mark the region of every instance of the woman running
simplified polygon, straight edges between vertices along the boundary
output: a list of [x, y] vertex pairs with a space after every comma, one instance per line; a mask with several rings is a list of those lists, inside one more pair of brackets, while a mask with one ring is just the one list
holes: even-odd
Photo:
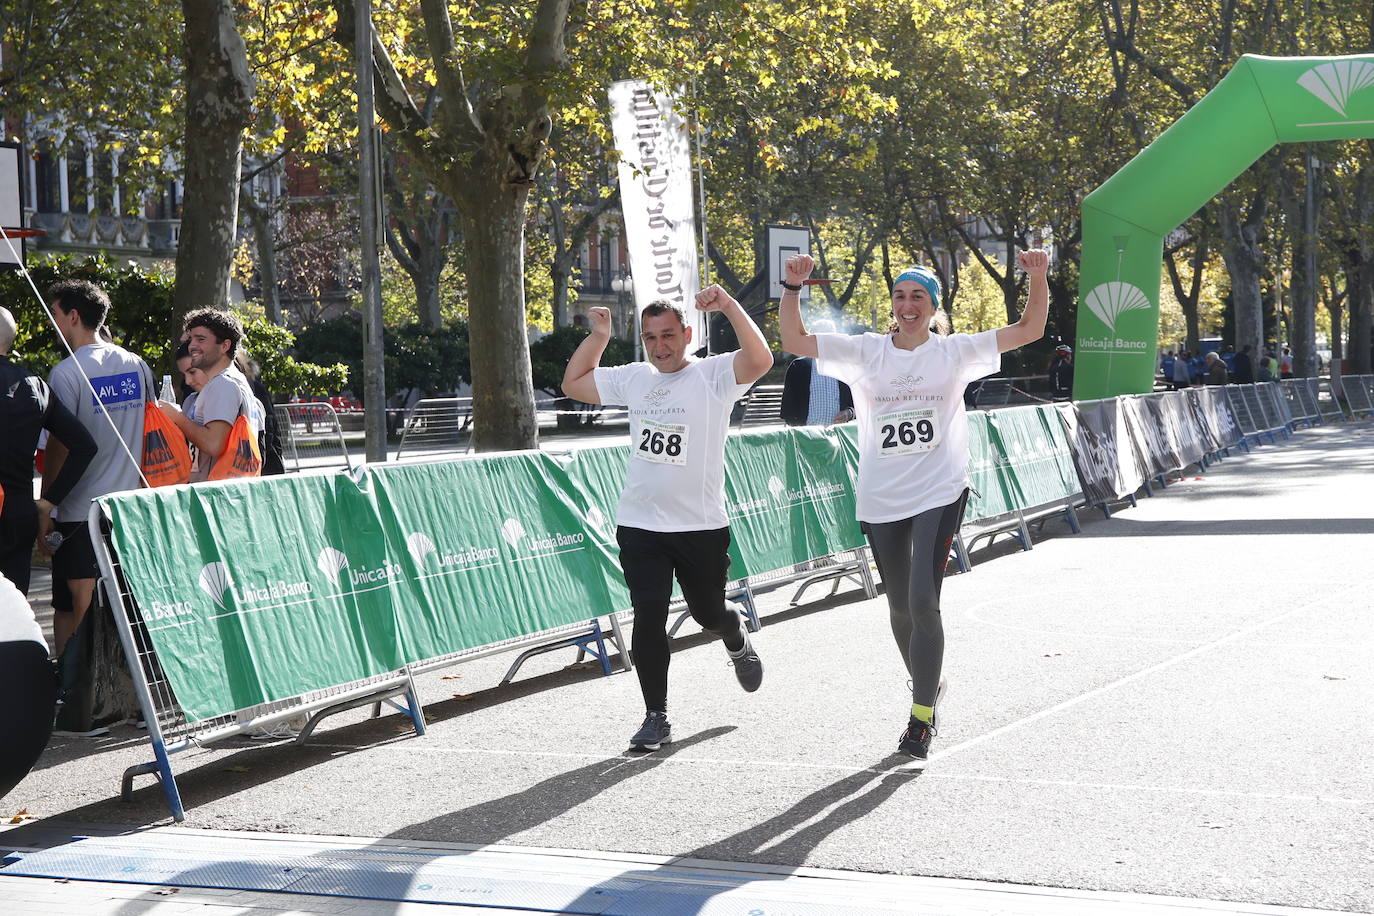
[[967, 383], [997, 372], [1001, 354], [1041, 338], [1048, 311], [1047, 254], [1040, 249], [1019, 253], [1017, 263], [1029, 276], [1028, 304], [1019, 322], [973, 335], [949, 334], [949, 318], [940, 306], [941, 288], [935, 273], [923, 267], [910, 267], [897, 277], [890, 295], [894, 321], [887, 334], [808, 334], [800, 314], [799, 291], [815, 265], [811, 257], [798, 254], [787, 259], [779, 315], [782, 347], [793, 354], [817, 358], [817, 370], [851, 386], [858, 418], [859, 467], [856, 488], [857, 515], [867, 535], [886, 590], [893, 633], [911, 678], [912, 702], [907, 726], [897, 750], [923, 767], [936, 726], [936, 708], [945, 687], [941, 674], [944, 640], [939, 600], [942, 580], [953, 537], [959, 529], [967, 497], [968, 425], [962, 396]]

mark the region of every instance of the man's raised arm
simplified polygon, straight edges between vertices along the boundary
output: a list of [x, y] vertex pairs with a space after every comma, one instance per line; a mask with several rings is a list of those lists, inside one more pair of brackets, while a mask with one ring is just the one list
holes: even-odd
[[595, 382], [594, 373], [609, 342], [611, 331], [610, 309], [603, 307], [592, 307], [589, 311], [590, 332], [574, 352], [566, 368], [561, 387], [565, 396], [590, 404], [602, 404]]

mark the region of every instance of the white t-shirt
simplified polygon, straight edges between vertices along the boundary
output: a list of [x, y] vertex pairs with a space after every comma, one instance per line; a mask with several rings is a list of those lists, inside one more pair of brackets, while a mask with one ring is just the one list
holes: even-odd
[[968, 426], [962, 393], [969, 382], [996, 372], [1001, 365], [995, 330], [969, 335], [931, 336], [927, 342], [910, 351], [895, 347], [891, 336], [872, 333], [859, 335], [817, 334], [818, 370], [850, 385], [857, 410], [860, 457], [856, 495], [858, 520], [874, 523], [901, 520], [953, 502], [967, 485]]
[[[246, 415], [254, 437], [263, 426], [263, 408], [252, 392], [247, 379], [232, 363], [205, 384], [192, 403], [189, 399], [185, 413], [190, 420], [201, 427], [218, 420], [232, 425], [240, 415]], [[192, 483], [207, 480], [218, 456], [198, 454], [191, 477]]]
[[[113, 344], [99, 341], [81, 347], [53, 368], [48, 384], [57, 399], [78, 418], [91, 434], [98, 447], [98, 454], [58, 509], [57, 521], [65, 523], [86, 520], [92, 500], [103, 495], [139, 488], [142, 484], [138, 462], [142, 454], [145, 404], [153, 395], [153, 381], [150, 369], [141, 358]], [[106, 411], [113, 422], [114, 428], [102, 413]], [[96, 393], [105, 411], [96, 404]]]
[[32, 641], [48, 650], [43, 629], [36, 620], [31, 607], [26, 598], [7, 577], [0, 575], [0, 643], [10, 643]]
[[728, 527], [724, 496], [724, 451], [732, 406], [750, 387], [735, 381], [733, 352], [691, 361], [676, 373], [662, 373], [647, 363], [595, 369], [594, 380], [602, 403], [628, 406], [631, 424], [631, 439], [625, 486], [616, 512], [618, 525], [662, 532], [713, 530]]

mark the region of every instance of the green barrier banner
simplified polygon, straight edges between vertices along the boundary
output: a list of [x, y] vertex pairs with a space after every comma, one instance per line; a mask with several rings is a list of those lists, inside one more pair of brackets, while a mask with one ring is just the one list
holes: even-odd
[[407, 663], [418, 661], [583, 621], [618, 608], [613, 602], [623, 594], [619, 571], [605, 541], [612, 532], [601, 517], [594, 526], [587, 510], [571, 498], [572, 485], [557, 461], [544, 453], [535, 452], [482, 459], [396, 467], [368, 467], [367, 482], [375, 493], [385, 533], [386, 555], [370, 557], [370, 564], [352, 575], [386, 578], [403, 607], [419, 610], [400, 616]]
[[998, 448], [991, 426], [990, 413], [983, 411], [970, 411], [968, 415], [969, 427], [969, 457], [968, 472], [972, 490], [965, 512], [965, 521], [975, 521], [1000, 516], [1016, 508], [1016, 501], [1009, 468], [1003, 455]]
[[1150, 392], [1154, 379], [1163, 239], [1277, 143], [1374, 137], [1374, 55], [1280, 58], [1244, 55], [1202, 100], [1083, 201], [1077, 344], [1075, 354], [1074, 399], [1081, 400]]
[[827, 429], [801, 427], [781, 432], [741, 433], [728, 438], [726, 452], [726, 502], [732, 538], [730, 577], [739, 578], [788, 567], [798, 562], [861, 546], [864, 540], [855, 520], [855, 496], [846, 451], [837, 434]]
[[101, 500], [113, 521], [113, 542], [163, 668], [189, 721], [198, 721], [246, 707], [396, 670], [405, 663], [397, 644], [398, 627], [388, 586], [373, 589], [349, 581], [345, 558], [383, 552], [380, 528], [369, 498], [345, 475], [263, 479], [246, 483], [186, 486], [135, 491]]
[[1080, 490], [1077, 475], [1059, 417], [1049, 408], [1030, 406], [993, 411], [988, 415], [990, 427], [997, 448], [1006, 459], [1017, 505], [1023, 509], [1062, 501]]

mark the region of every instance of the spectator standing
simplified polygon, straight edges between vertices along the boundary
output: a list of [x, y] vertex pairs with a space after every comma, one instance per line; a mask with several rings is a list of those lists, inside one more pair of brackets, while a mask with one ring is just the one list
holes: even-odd
[[[0, 428], [5, 434], [0, 439], [0, 571], [22, 594], [28, 594], [34, 538], [47, 535], [53, 524], [52, 514], [84, 474], [96, 454], [96, 443], [74, 415], [52, 396], [46, 383], [11, 360], [9, 354], [17, 334], [17, 325], [10, 311], [0, 306]], [[67, 445], [68, 455], [59, 473], [38, 499], [32, 499], [34, 460], [40, 435], [44, 429]]]
[[1259, 362], [1259, 366], [1256, 377], [1257, 382], [1270, 382], [1276, 379], [1270, 368], [1270, 361], [1266, 358], [1262, 358]]
[[[111, 303], [103, 290], [88, 281], [68, 280], [55, 283], [48, 291], [49, 310], [60, 335], [73, 353], [52, 369], [48, 382], [53, 395], [84, 427], [99, 448], [96, 457], [57, 508], [57, 531], [62, 540], [53, 555], [54, 650], [59, 654], [90, 608], [99, 572], [87, 522], [93, 498], [137, 488], [143, 483], [138, 457], [143, 449], [144, 405], [154, 397], [153, 375], [143, 359], [108, 341], [102, 333]], [[51, 492], [71, 447], [56, 435], [50, 435], [44, 459], [43, 492]]]
[[1067, 345], [1061, 345], [1056, 348], [1049, 371], [1052, 399], [1062, 401], [1072, 399], [1073, 376], [1074, 372], [1072, 348]]
[[1224, 361], [1214, 350], [1206, 354], [1206, 364], [1205, 383], [1210, 386], [1223, 386], [1229, 383], [1229, 374]]
[[1166, 352], [1160, 361], [1159, 374], [1161, 378], [1171, 385], [1173, 382], [1173, 369], [1175, 362], [1175, 356], [1173, 350]]
[[1233, 381], [1237, 384], [1254, 384], [1255, 376], [1251, 352], [1251, 345], [1245, 344], [1240, 352], [1236, 354], [1234, 360]]
[[1293, 368], [1294, 362], [1290, 347], [1285, 346], [1282, 350], [1282, 355], [1278, 361], [1278, 373], [1280, 379], [1287, 379], [1293, 377]]
[[259, 439], [262, 456], [262, 476], [277, 475], [284, 473], [280, 432], [274, 409], [274, 398], [261, 379], [261, 369], [257, 362], [251, 358], [245, 349], [240, 348], [234, 363], [248, 381], [252, 392], [263, 409], [263, 423], [260, 429]]
[[255, 439], [263, 426], [263, 407], [253, 394], [247, 379], [234, 365], [233, 361], [243, 337], [242, 324], [228, 311], [206, 308], [187, 313], [182, 329], [186, 335], [191, 367], [203, 373], [205, 381], [189, 413], [184, 412], [173, 403], [158, 401], [159, 408], [181, 431], [196, 450], [196, 464], [191, 476], [191, 483], [208, 480], [217, 461], [231, 461], [234, 456], [225, 454], [233, 426], [240, 416], [245, 417]]
[[789, 364], [784, 377], [784, 385], [780, 415], [786, 424], [792, 426], [826, 426], [852, 421], [855, 415], [851, 390], [848, 385], [815, 370], [815, 360], [805, 357], [798, 357]]
[[1190, 356], [1189, 351], [1181, 350], [1173, 363], [1172, 374], [1173, 385], [1176, 390], [1190, 387], [1190, 374], [1189, 370]]

